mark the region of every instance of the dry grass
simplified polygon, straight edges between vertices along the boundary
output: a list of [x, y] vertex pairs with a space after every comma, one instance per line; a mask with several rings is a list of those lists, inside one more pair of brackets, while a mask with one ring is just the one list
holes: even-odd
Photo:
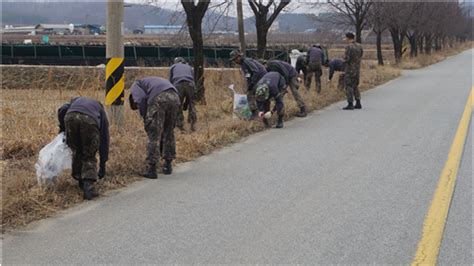
[[[37, 186], [34, 170], [34, 166], [39, 150], [57, 134], [56, 110], [61, 104], [78, 95], [91, 97], [103, 101], [102, 77], [96, 77], [96, 86], [78, 84], [75, 90], [60, 90], [56, 83], [60, 81], [49, 77], [48, 87], [41, 89], [15, 89], [1, 90], [2, 117], [0, 174], [2, 174], [2, 231], [25, 225], [32, 221], [51, 216], [58, 211], [82, 202], [81, 192], [66, 172], [52, 188], [42, 188]], [[206, 72], [206, 95], [208, 106], [198, 106], [198, 131], [193, 133], [181, 133], [177, 131], [177, 163], [188, 161], [209, 153], [216, 149], [236, 142], [246, 136], [264, 129], [260, 123], [236, 120], [232, 118], [232, 101], [231, 94], [226, 88], [230, 81], [236, 81], [237, 88], [242, 86], [242, 79], [239, 71], [227, 71], [224, 73]], [[139, 115], [126, 107], [125, 115], [126, 127], [120, 132], [112, 126], [111, 133], [111, 149], [107, 177], [97, 184], [102, 193], [123, 187], [139, 179], [135, 174], [143, 168], [146, 135]], [[364, 61], [360, 87], [362, 91], [367, 90], [394, 78], [400, 75], [400, 68], [379, 67], [370, 61]], [[344, 94], [336, 88], [337, 76], [331, 84], [326, 84], [323, 78], [323, 93], [317, 96], [314, 89], [307, 93], [304, 89], [300, 90], [309, 110], [320, 109], [332, 103], [344, 99]], [[471, 47], [470, 43], [428, 58], [420, 57], [412, 67], [420, 67], [433, 62], [437, 62], [457, 52]], [[292, 118], [297, 111], [297, 106], [289, 93], [286, 97], [287, 119]], [[148, 75], [165, 75], [165, 72], [152, 72], [145, 70], [137, 74], [137, 78]], [[401, 66], [407, 68], [410, 62]], [[323, 77], [327, 77], [325, 72]]]
[[433, 52], [429, 55], [425, 54], [420, 54], [414, 58], [404, 58], [402, 62], [399, 67], [403, 69], [416, 69], [424, 67], [445, 60], [447, 57], [452, 56], [461, 52], [468, 49], [471, 49], [473, 44], [472, 42], [465, 42], [463, 43], [456, 43], [451, 47], [444, 48], [443, 50], [437, 52]]
[[[37, 187], [34, 170], [34, 166], [39, 150], [53, 138], [57, 132], [56, 109], [73, 96], [81, 95], [103, 100], [103, 91], [96, 88], [91, 89], [67, 90], [50, 89], [42, 90], [33, 89], [27, 90], [14, 89], [2, 90], [2, 161], [3, 176], [2, 181], [2, 229], [5, 230], [24, 225], [32, 221], [48, 217], [59, 210], [67, 208], [82, 201], [81, 192], [66, 172], [51, 189]], [[264, 129], [260, 123], [236, 120], [232, 118], [232, 95], [226, 88], [229, 75], [236, 75], [230, 79], [241, 80], [240, 74], [230, 72], [223, 75], [208, 75], [206, 80], [207, 90], [206, 94], [208, 105], [198, 107], [198, 131], [193, 133], [181, 133], [177, 131], [177, 163], [188, 161], [209, 153], [216, 149], [235, 142], [246, 136]], [[111, 133], [111, 147], [107, 178], [97, 184], [101, 192], [123, 187], [139, 179], [136, 174], [143, 166], [146, 135], [139, 115], [126, 107], [125, 115], [126, 125], [122, 133], [112, 126]], [[310, 110], [318, 109], [342, 99], [345, 95], [337, 90], [335, 81], [331, 84], [324, 84], [322, 95], [316, 95], [315, 91], [307, 92], [302, 88], [301, 91]], [[387, 67], [386, 68], [364, 65], [361, 89], [365, 90], [399, 76], [399, 70]], [[297, 107], [290, 95], [286, 98], [288, 119], [297, 112]]]

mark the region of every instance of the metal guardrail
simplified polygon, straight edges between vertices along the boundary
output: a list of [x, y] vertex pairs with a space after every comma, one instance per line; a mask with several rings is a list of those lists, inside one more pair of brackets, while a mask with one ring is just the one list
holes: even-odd
[[[106, 46], [76, 45], [35, 45], [2, 44], [1, 49], [2, 57], [1, 64], [22, 64], [45, 65], [96, 65], [105, 63], [106, 50]], [[148, 46], [124, 46], [125, 60], [127, 66], [166, 66], [172, 63], [174, 57], [182, 57], [191, 62], [194, 57], [193, 49], [186, 47], [170, 47]], [[204, 52], [205, 60], [208, 65], [228, 65], [229, 57], [229, 53], [238, 47], [205, 47]], [[268, 49], [265, 57], [283, 60], [288, 60], [288, 52], [284, 50]], [[256, 49], [251, 49], [247, 51], [247, 56], [256, 56]]]

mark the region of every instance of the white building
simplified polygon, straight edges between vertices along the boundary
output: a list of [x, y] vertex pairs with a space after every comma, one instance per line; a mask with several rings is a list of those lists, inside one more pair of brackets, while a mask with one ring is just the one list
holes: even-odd
[[183, 26], [175, 25], [145, 25], [144, 28], [144, 34], [177, 34], [181, 31], [182, 27]]

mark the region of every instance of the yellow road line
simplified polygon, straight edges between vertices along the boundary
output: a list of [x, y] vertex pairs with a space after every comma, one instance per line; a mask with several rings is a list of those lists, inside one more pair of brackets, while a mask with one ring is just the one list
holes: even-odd
[[418, 245], [416, 254], [411, 265], [434, 265], [436, 264], [443, 235], [446, 221], [453, 194], [459, 167], [461, 160], [470, 122], [473, 107], [474, 87], [472, 87], [471, 91], [450, 150], [445, 166], [440, 176], [438, 184], [429, 210], [425, 218], [422, 237]]

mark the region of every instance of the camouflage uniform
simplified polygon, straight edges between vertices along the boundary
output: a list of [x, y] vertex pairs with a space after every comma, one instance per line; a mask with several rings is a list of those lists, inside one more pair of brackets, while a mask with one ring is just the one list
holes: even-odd
[[195, 90], [194, 75], [193, 68], [189, 65], [182, 62], [183, 58], [177, 58], [178, 61], [170, 67], [169, 76], [169, 81], [174, 85], [178, 92], [180, 97], [181, 108], [178, 112], [177, 128], [184, 129], [184, 119], [183, 110], [186, 110], [188, 107], [188, 121], [191, 126], [191, 130], [195, 131], [195, 124], [197, 120], [196, 110], [194, 104], [194, 94]]
[[191, 129], [194, 130], [197, 119], [196, 111], [193, 98], [194, 98], [194, 85], [189, 82], [185, 81], [181, 81], [175, 85], [175, 86], [179, 93], [180, 100], [180, 104], [181, 108], [179, 110], [176, 124], [178, 128], [182, 129], [184, 126], [184, 117], [183, 110], [186, 110], [186, 106], [188, 109], [188, 121], [191, 125]]
[[279, 116], [283, 116], [285, 113], [285, 108], [283, 99], [285, 94], [287, 93], [286, 86], [286, 82], [284, 78], [280, 73], [276, 72], [269, 72], [258, 82], [257, 87], [261, 84], [267, 84], [269, 89], [268, 96], [267, 100], [259, 101], [257, 100], [258, 111], [262, 112], [266, 112], [270, 111], [270, 107], [272, 99], [275, 101], [275, 105], [272, 111], [277, 113]]
[[65, 124], [66, 140], [67, 144], [73, 152], [72, 173], [73, 178], [80, 180], [82, 179], [94, 181], [98, 179], [96, 167], [97, 163], [96, 154], [99, 149], [100, 141], [100, 133], [98, 124], [94, 119], [87, 115], [77, 112], [66, 113], [64, 120]]
[[242, 57], [240, 62], [242, 71], [245, 79], [246, 79], [247, 91], [246, 91], [249, 107], [252, 112], [257, 112], [257, 106], [255, 96], [255, 87], [257, 83], [267, 72], [265, 67], [255, 59]]
[[358, 88], [360, 75], [360, 69], [361, 59], [363, 55], [363, 51], [362, 47], [359, 43], [353, 42], [347, 46], [345, 52], [344, 60], [345, 66], [344, 80], [346, 92], [347, 102], [353, 102], [355, 97], [356, 101], [361, 99], [360, 92]]
[[180, 100], [178, 94], [173, 90], [166, 90], [155, 97], [147, 108], [147, 112], [144, 119], [146, 132], [148, 136], [147, 153], [146, 161], [148, 166], [155, 165], [159, 162], [160, 156], [160, 141], [162, 141], [163, 158], [166, 160], [173, 160], [176, 156], [176, 146], [174, 133], [174, 129], [176, 124], [177, 116], [180, 106]]
[[321, 86], [322, 66], [324, 58], [324, 55], [322, 50], [316, 47], [312, 47], [308, 52], [307, 56], [307, 60], [308, 64], [307, 69], [306, 88], [309, 90], [311, 86], [313, 73], [315, 77], [316, 86], [318, 94], [319, 93], [321, 92]]
[[344, 73], [341, 73], [338, 78], [338, 81], [337, 88], [341, 90], [342, 92], [345, 88], [345, 77]]
[[299, 108], [304, 108], [305, 106], [303, 99], [299, 93], [298, 73], [294, 67], [288, 63], [283, 61], [277, 60], [272, 60], [267, 63], [267, 72], [277, 72], [281, 74], [285, 80], [286, 84], [288, 85], [293, 96]]
[[305, 80], [306, 82], [307, 76], [307, 61], [306, 55], [302, 54], [303, 55], [298, 56], [296, 63], [296, 64], [295, 68], [298, 74], [300, 74], [300, 71], [303, 72], [303, 80]]
[[306, 82], [306, 88], [309, 90], [311, 86], [312, 80], [312, 76], [314, 73], [317, 92], [320, 93], [321, 91], [321, 87], [322, 89], [321, 83], [322, 69], [321, 65], [313, 64], [309, 64], [308, 67], [308, 72]]

